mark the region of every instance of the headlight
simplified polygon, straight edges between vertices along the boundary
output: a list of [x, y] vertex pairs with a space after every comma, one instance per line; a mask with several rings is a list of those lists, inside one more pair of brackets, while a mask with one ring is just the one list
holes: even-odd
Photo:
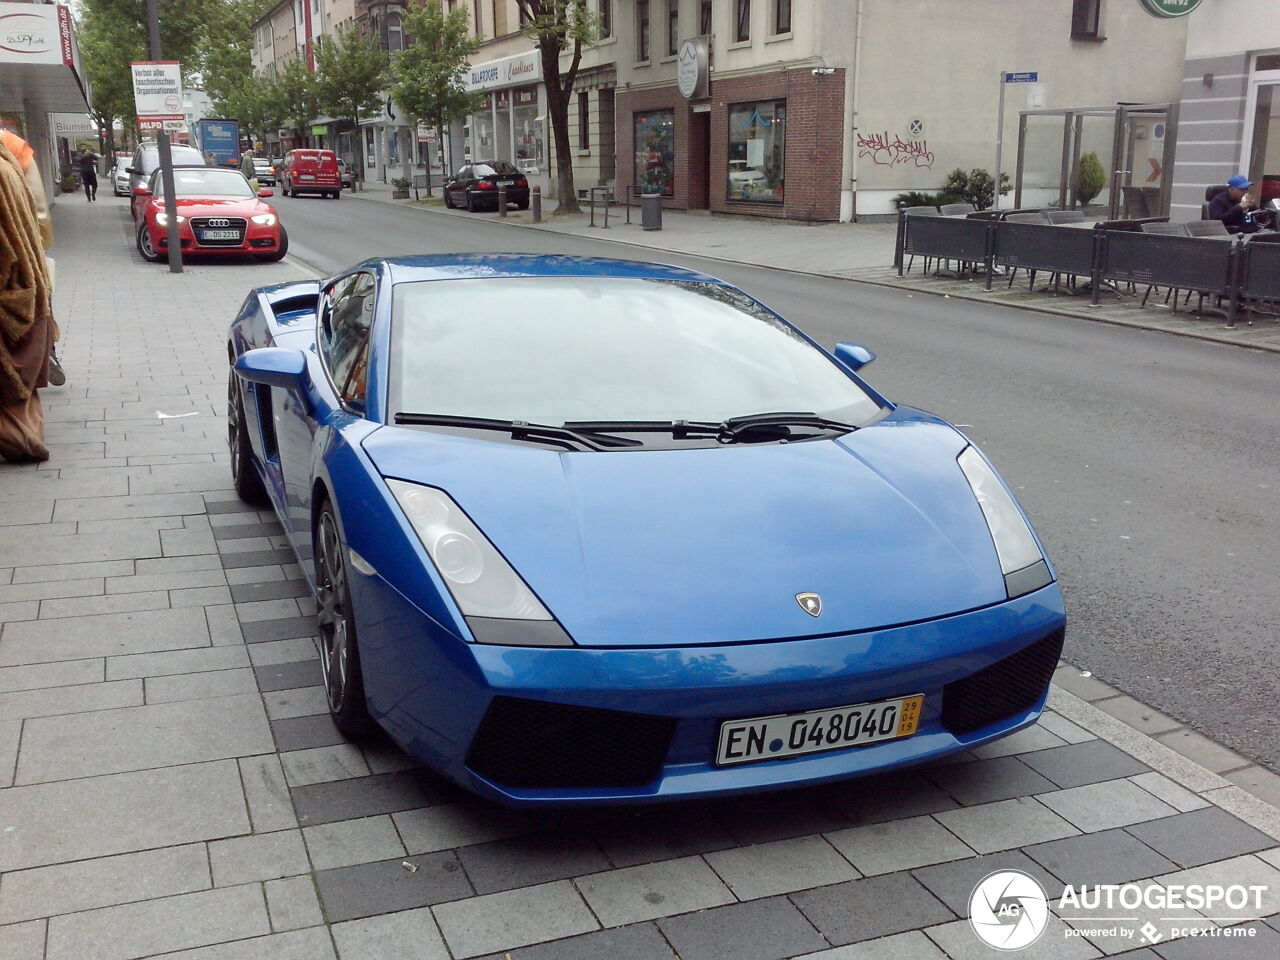
[[958, 462], [979, 504], [991, 534], [1005, 579], [1008, 595], [1014, 597], [1044, 586], [1052, 580], [1034, 536], [1014, 501], [984, 457], [973, 446], [969, 446], [958, 456]]
[[501, 554], [448, 495], [435, 488], [388, 478], [387, 483], [479, 642], [531, 646], [573, 646], [569, 637]]
[[266, 226], [273, 226], [276, 222], [276, 216], [273, 214], [263, 214], [251, 217], [253, 223]]
[[[156, 214], [156, 220], [158, 226], [165, 227], [168, 225], [168, 215], [164, 212], [160, 212]], [[186, 218], [181, 215], [176, 215], [176, 222], [180, 224], [185, 222]]]

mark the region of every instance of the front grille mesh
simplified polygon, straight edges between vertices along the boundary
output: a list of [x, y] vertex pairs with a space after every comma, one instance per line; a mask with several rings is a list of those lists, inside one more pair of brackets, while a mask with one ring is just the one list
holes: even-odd
[[[245, 218], [232, 217], [228, 218], [201, 218], [192, 218], [191, 223], [193, 234], [197, 239], [198, 245], [208, 247], [231, 246], [242, 246], [248, 223]], [[202, 235], [206, 229], [219, 230], [235, 230], [238, 238], [230, 240], [208, 240], [202, 239]], [[226, 224], [210, 225], [210, 219], [226, 220]]]
[[660, 773], [677, 722], [673, 719], [500, 696], [493, 699], [468, 754], [467, 765], [478, 774], [497, 784], [519, 788], [586, 787], [641, 787], [653, 781]]
[[1030, 709], [1043, 697], [1058, 663], [1064, 640], [1064, 630], [1058, 630], [1018, 652], [944, 687], [941, 721], [946, 728], [957, 735], [967, 734]]

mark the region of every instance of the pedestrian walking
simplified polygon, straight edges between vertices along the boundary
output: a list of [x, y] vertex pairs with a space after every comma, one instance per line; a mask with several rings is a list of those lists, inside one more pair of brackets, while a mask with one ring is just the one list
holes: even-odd
[[0, 457], [13, 462], [40, 462], [48, 459], [49, 452], [44, 443], [44, 418], [38, 390], [48, 385], [50, 358], [56, 333], [50, 302], [51, 286], [42, 230], [34, 197], [26, 183], [24, 166], [7, 145], [9, 138], [0, 136]]
[[100, 158], [87, 146], [77, 160], [82, 182], [88, 202], [95, 202], [98, 184], [97, 171], [97, 165]]

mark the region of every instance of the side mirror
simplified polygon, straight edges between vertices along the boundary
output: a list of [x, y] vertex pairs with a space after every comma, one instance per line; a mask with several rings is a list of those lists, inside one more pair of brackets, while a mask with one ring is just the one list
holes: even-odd
[[851, 370], [856, 372], [876, 358], [874, 352], [859, 344], [851, 342], [838, 342], [834, 349], [834, 354], [838, 360]]
[[271, 347], [248, 350], [235, 361], [234, 368], [236, 374], [246, 381], [293, 390], [303, 391], [307, 385], [307, 365], [306, 356], [301, 350]]
[[124, 171], [132, 175], [141, 175], [142, 171], [132, 166], [127, 166]]
[[275, 194], [272, 188], [259, 188], [256, 195], [260, 198], [270, 198]]
[[133, 188], [133, 195], [139, 197], [146, 197], [151, 196], [151, 192], [146, 186], [140, 186]]

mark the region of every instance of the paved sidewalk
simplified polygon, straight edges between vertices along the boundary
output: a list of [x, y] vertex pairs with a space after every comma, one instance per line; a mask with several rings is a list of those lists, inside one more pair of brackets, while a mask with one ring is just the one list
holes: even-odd
[[[140, 261], [129, 246], [123, 202], [58, 203], [59, 309], [69, 385], [45, 391], [52, 461], [0, 468], [0, 960], [678, 960], [961, 960], [998, 955], [979, 944], [966, 919], [972, 885], [995, 869], [1018, 868], [1040, 880], [1055, 905], [1045, 937], [1021, 957], [1089, 958], [1126, 952], [1143, 960], [1276, 960], [1280, 945], [1280, 779], [1069, 667], [1060, 669], [1049, 712], [1037, 727], [942, 764], [816, 790], [652, 809], [528, 814], [492, 807], [436, 779], [387, 742], [347, 743], [328, 721], [314, 643], [313, 603], [273, 516], [246, 508], [231, 494], [225, 452], [225, 327], [249, 286], [299, 276], [291, 265], [194, 265], [180, 278]], [[1261, 909], [1181, 912], [1180, 934], [1148, 910], [1161, 939], [1148, 949], [1079, 910], [1056, 910], [1063, 885], [1150, 880], [1163, 886], [1212, 882], [1265, 885]]]
[[[657, 250], [875, 284], [899, 289], [1019, 307], [1086, 320], [1117, 324], [1280, 353], [1280, 324], [1265, 316], [1252, 322], [1243, 314], [1236, 328], [1227, 329], [1220, 317], [1195, 318], [1184, 305], [1176, 314], [1156, 298], [1144, 309], [1140, 304], [1141, 297], [1108, 295], [1099, 307], [1090, 307], [1087, 297], [1044, 294], [1046, 276], [1042, 273], [1033, 292], [1027, 292], [1026, 274], [1008, 290], [1005, 278], [998, 278], [990, 292], [979, 282], [925, 276], [920, 260], [912, 273], [900, 278], [892, 267], [897, 224], [877, 223], [807, 225], [788, 221], [664, 211], [664, 230], [645, 232], [639, 225], [639, 209], [634, 209], [628, 226], [623, 208], [612, 208], [608, 230], [603, 229], [603, 208], [597, 211], [595, 228], [587, 214], [564, 217], [550, 216], [555, 202], [547, 202], [544, 223], [535, 225], [529, 212], [510, 210], [504, 221], [512, 225], [647, 247]], [[416, 208], [430, 214], [502, 220], [496, 213], [473, 213], [391, 199], [390, 189], [378, 183], [350, 197]], [[605, 248], [601, 255], [620, 255]]]

